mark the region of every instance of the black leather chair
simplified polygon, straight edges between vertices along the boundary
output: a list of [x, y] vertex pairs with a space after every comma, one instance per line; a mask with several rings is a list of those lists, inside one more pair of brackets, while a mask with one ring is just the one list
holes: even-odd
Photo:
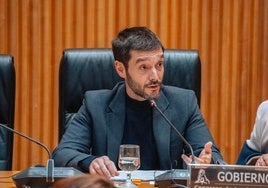
[[[59, 77], [59, 132], [59, 141], [64, 132], [68, 122], [78, 110], [82, 103], [84, 93], [86, 90], [107, 89], [111, 89], [118, 81], [122, 80], [117, 74], [113, 64], [114, 60], [111, 49], [107, 48], [108, 49], [67, 49], [63, 51], [63, 53], [60, 64]], [[167, 85], [171, 85], [194, 90], [196, 94], [198, 102], [200, 103], [201, 73], [201, 65], [199, 55], [196, 50], [176, 50], [166, 49], [164, 54], [165, 56], [165, 70], [163, 83]]]
[[[15, 70], [13, 61], [13, 57], [10, 55], [6, 55], [0, 54], [0, 124], [6, 125], [7, 126], [13, 129], [14, 127], [14, 120], [15, 100]], [[2, 127], [0, 127], [0, 170], [11, 170], [12, 168], [13, 145], [13, 133], [9, 131]]]

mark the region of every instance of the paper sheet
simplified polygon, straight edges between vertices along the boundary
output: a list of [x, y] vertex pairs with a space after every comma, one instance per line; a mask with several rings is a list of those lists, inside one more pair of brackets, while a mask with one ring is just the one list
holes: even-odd
[[[131, 172], [131, 179], [135, 179], [145, 181], [152, 181], [154, 180], [156, 176], [160, 175], [166, 172], [166, 171], [162, 170], [164, 171], [154, 170], [138, 170]], [[119, 171], [119, 176], [112, 177], [111, 180], [116, 181], [122, 181], [126, 180], [126, 173], [123, 171]]]

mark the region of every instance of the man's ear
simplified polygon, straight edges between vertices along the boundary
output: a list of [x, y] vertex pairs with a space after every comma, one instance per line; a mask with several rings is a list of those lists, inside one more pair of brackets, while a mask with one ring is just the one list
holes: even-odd
[[126, 70], [124, 64], [121, 62], [116, 60], [114, 63], [115, 67], [116, 70], [119, 76], [124, 79], [126, 78]]

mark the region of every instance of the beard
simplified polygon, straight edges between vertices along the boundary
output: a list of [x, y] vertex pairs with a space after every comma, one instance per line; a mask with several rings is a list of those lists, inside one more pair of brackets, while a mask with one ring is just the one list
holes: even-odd
[[133, 80], [131, 76], [130, 76], [128, 72], [126, 72], [126, 81], [132, 91], [137, 95], [147, 100], [150, 99], [158, 98], [160, 90], [154, 91], [153, 93], [149, 94], [146, 93], [145, 90], [146, 87], [150, 87], [148, 86], [159, 84], [157, 85], [161, 86], [162, 82], [161, 80], [150, 81], [146, 83], [143, 87]]

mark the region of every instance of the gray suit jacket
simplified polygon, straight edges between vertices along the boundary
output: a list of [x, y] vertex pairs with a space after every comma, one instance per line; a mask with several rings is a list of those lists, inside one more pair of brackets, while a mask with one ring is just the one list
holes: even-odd
[[[125, 83], [120, 83], [111, 90], [105, 90], [89, 91], [85, 93], [83, 104], [71, 122], [62, 138], [60, 143], [53, 152], [53, 156], [56, 166], [71, 166], [79, 169], [78, 162], [86, 158], [91, 158], [92, 161], [96, 156], [106, 155], [117, 164], [119, 149], [123, 136], [125, 119]], [[158, 106], [168, 118], [184, 136], [191, 145], [196, 157], [200, 154], [206, 142], [210, 141], [214, 142], [212, 137], [201, 114], [193, 91], [170, 86], [163, 86], [159, 97], [155, 100]], [[176, 133], [167, 123], [158, 111], [154, 110], [153, 115], [153, 132], [154, 136], [161, 169], [170, 169], [175, 160], [177, 165], [171, 168], [183, 168], [183, 162], [181, 158], [182, 153], [190, 153], [188, 148], [184, 148], [184, 143]], [[213, 144], [212, 150], [213, 152], [213, 162], [222, 161], [222, 157], [218, 148]]]

